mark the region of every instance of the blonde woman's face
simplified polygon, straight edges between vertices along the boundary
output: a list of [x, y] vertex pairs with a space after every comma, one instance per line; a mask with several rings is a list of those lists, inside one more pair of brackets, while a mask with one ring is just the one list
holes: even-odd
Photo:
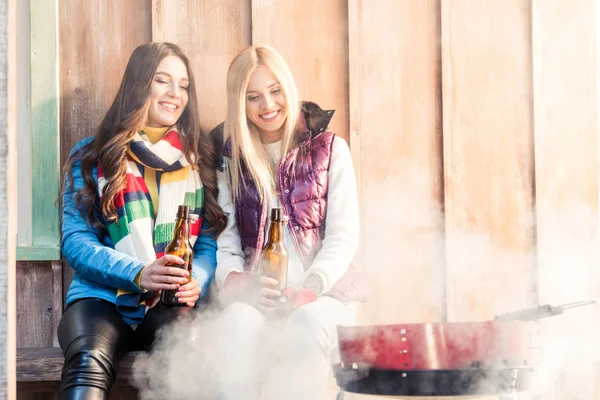
[[246, 113], [251, 122], [255, 124], [259, 131], [263, 142], [268, 143], [276, 142], [282, 139], [287, 112], [287, 106], [285, 96], [279, 82], [269, 69], [260, 65], [255, 70], [250, 77], [246, 93]]
[[188, 102], [188, 92], [189, 80], [186, 66], [181, 59], [175, 56], [167, 56], [159, 64], [155, 73], [150, 89], [150, 106], [148, 116], [148, 126], [153, 127], [164, 127], [174, 125], [180, 118]]

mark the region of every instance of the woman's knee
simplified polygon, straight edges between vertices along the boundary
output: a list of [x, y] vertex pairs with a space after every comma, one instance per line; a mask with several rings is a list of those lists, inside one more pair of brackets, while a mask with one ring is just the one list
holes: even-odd
[[72, 304], [67, 308], [59, 325], [58, 332], [59, 341], [65, 357], [62, 374], [61, 391], [65, 398], [71, 398], [66, 392], [78, 393], [77, 387], [94, 387], [107, 391], [114, 381], [115, 377], [114, 363], [117, 356], [127, 349], [132, 339], [133, 329], [122, 321], [113, 304], [97, 299], [85, 299]]
[[78, 301], [70, 305], [65, 311], [58, 327], [58, 337], [61, 348], [66, 352], [70, 344], [79, 338], [85, 336], [96, 336], [104, 338], [111, 342], [119, 350], [128, 346], [133, 333], [132, 328], [124, 322], [113, 304], [99, 299], [91, 298]]
[[67, 345], [65, 352], [65, 360], [63, 366], [61, 384], [61, 391], [65, 391], [73, 387], [84, 386], [95, 387], [103, 390], [108, 391], [115, 379], [115, 360], [117, 356], [117, 352], [113, 344], [105, 338], [94, 335], [86, 335], [77, 338]]
[[313, 351], [323, 352], [323, 354], [329, 354], [335, 339], [335, 324], [334, 319], [328, 317], [316, 303], [312, 303], [301, 307], [294, 311], [290, 316], [285, 326], [284, 338], [294, 338], [289, 342], [292, 347], [308, 352]]

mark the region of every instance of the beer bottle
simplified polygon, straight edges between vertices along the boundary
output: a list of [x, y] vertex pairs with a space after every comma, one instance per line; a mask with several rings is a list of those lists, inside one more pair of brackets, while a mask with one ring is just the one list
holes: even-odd
[[271, 220], [267, 242], [261, 253], [261, 274], [277, 280], [279, 285], [273, 289], [281, 291], [286, 288], [287, 284], [288, 252], [283, 242], [283, 212], [281, 208], [273, 208], [271, 211]]
[[[171, 254], [179, 257], [184, 260], [184, 264], [179, 264], [167, 263], [165, 267], [174, 267], [186, 269], [189, 273], [188, 284], [191, 279], [193, 256], [193, 251], [192, 246], [189, 240], [190, 233], [189, 206], [180, 205], [178, 208], [176, 225], [174, 229], [173, 238], [165, 250], [165, 254]], [[184, 306], [186, 303], [180, 303], [175, 295], [179, 290], [163, 290], [161, 294], [161, 302], [167, 306]]]

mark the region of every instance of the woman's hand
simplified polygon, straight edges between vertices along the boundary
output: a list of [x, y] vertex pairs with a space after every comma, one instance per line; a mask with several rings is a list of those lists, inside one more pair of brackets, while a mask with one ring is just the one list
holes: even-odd
[[192, 278], [192, 280], [188, 283], [183, 286], [179, 287], [178, 291], [175, 295], [180, 303], [185, 303], [189, 307], [194, 307], [196, 302], [199, 298], [201, 293], [201, 288], [199, 283], [197, 280]]
[[281, 292], [273, 288], [278, 285], [278, 281], [272, 278], [261, 276], [259, 280], [260, 285], [260, 289], [257, 297], [254, 304], [256, 308], [260, 310], [263, 314], [270, 315], [275, 311], [276, 300], [282, 296]]
[[179, 257], [173, 255], [167, 254], [151, 263], [143, 268], [140, 283], [141, 288], [148, 291], [169, 290], [176, 290], [188, 283], [188, 278], [189, 274], [187, 270], [176, 267], [166, 267], [165, 265], [169, 263], [178, 264], [184, 264], [184, 260]]
[[224, 287], [229, 301], [242, 301], [254, 306], [262, 312], [268, 314], [274, 310], [276, 303], [276, 299], [281, 296], [281, 292], [273, 288], [278, 285], [277, 280], [262, 276], [258, 277], [250, 272], [240, 272], [234, 271], [227, 276]]

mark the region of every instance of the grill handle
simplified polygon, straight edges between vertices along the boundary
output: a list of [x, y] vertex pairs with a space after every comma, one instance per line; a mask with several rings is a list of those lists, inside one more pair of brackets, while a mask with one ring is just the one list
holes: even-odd
[[561, 314], [566, 310], [587, 305], [595, 304], [596, 300], [588, 300], [586, 301], [582, 301], [564, 304], [557, 306], [552, 306], [548, 304], [520, 310], [512, 312], [496, 315], [493, 320], [500, 321], [516, 320], [525, 321], [533, 321]]

